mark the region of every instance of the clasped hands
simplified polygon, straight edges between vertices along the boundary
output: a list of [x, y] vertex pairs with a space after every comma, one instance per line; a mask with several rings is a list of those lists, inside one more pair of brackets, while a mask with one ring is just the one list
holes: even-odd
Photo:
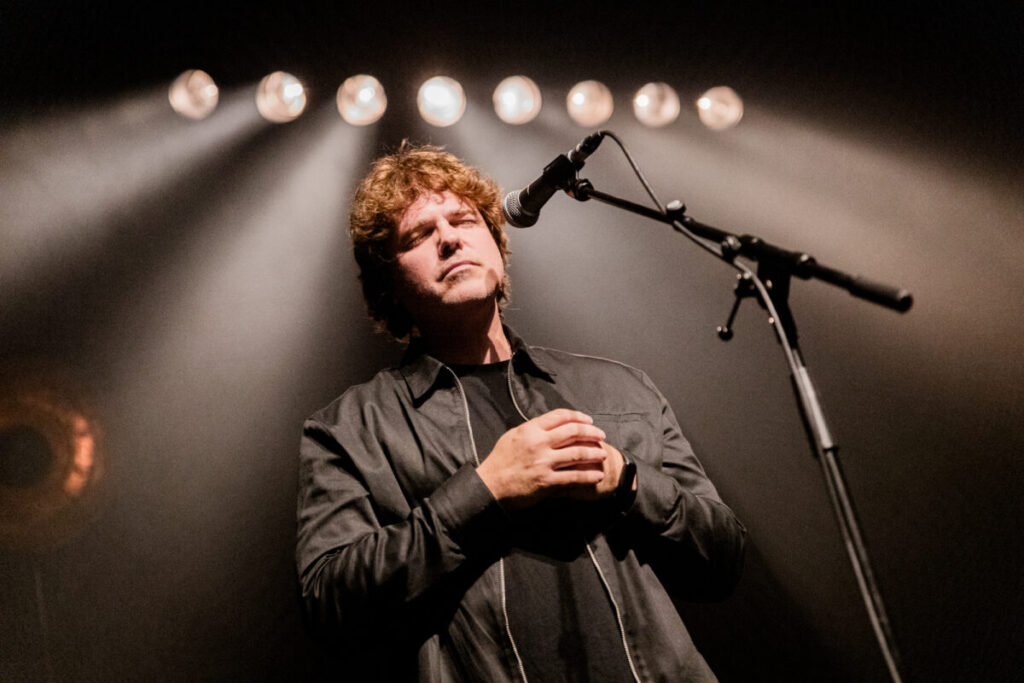
[[497, 500], [510, 509], [527, 507], [544, 498], [556, 496], [588, 500], [596, 500], [613, 495], [620, 478], [624, 463], [623, 456], [617, 449], [605, 442], [606, 435], [586, 413], [568, 409], [556, 409], [526, 422], [504, 433], [491, 452], [477, 468], [477, 473]]

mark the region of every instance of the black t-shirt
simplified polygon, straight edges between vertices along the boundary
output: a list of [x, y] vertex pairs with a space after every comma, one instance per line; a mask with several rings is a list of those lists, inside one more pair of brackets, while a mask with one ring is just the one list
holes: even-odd
[[[628, 681], [632, 679], [614, 610], [595, 567], [586, 549], [584, 532], [578, 530], [570, 514], [562, 515], [567, 508], [553, 500], [515, 517], [517, 530], [513, 549], [505, 558], [505, 587], [509, 626], [530, 681]], [[479, 458], [484, 460], [504, 432], [524, 421], [512, 401], [507, 381], [507, 361], [493, 364], [455, 367], [468, 401], [472, 430]]]

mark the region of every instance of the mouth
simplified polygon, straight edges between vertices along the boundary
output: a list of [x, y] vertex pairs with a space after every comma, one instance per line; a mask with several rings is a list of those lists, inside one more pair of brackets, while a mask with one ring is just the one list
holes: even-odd
[[449, 264], [443, 269], [441, 276], [439, 279], [442, 280], [452, 273], [466, 268], [471, 266], [478, 265], [474, 262], [469, 260], [460, 260]]

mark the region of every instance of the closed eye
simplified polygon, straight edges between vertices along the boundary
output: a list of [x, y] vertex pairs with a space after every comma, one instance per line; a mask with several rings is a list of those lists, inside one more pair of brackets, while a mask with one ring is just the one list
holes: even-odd
[[426, 239], [433, 230], [433, 228], [428, 226], [406, 234], [401, 241], [400, 248], [403, 251], [408, 251]]
[[449, 217], [449, 223], [454, 226], [460, 226], [474, 225], [478, 223], [476, 216], [471, 213], [464, 213]]

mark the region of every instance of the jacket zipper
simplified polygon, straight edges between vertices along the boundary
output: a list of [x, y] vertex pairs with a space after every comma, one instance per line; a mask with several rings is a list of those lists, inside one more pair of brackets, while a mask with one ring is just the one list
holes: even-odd
[[[630, 649], [627, 642], [624, 625], [621, 616], [621, 611], [612, 593], [611, 588], [591, 546], [588, 541], [586, 547], [591, 560], [606, 591], [613, 608], [623, 647], [631, 673], [636, 683], [642, 683], [634, 664]], [[524, 421], [529, 419], [519, 405], [515, 397], [511, 377], [513, 370], [512, 361], [510, 357], [508, 367], [507, 378], [508, 390], [513, 404]], [[504, 601], [504, 583], [503, 585], [503, 603]], [[467, 406], [467, 417], [468, 415], [468, 404]]]
[[610, 585], [607, 580], [603, 571], [600, 566], [590, 543], [588, 542], [586, 546], [588, 552], [608, 595], [610, 601], [613, 607], [620, 634], [621, 640], [631, 672], [636, 683], [641, 683], [641, 680], [636, 670], [627, 641], [623, 622], [621, 616], [620, 609], [612, 593]]
[[[503, 557], [499, 559], [500, 601], [506, 634], [510, 642], [519, 672], [524, 683], [528, 682], [523, 662], [519, 653], [517, 645], [511, 631], [507, 607], [507, 597]], [[480, 463], [472, 429], [469, 407], [465, 392], [457, 374], [449, 366], [443, 366], [452, 374], [462, 399], [467, 427], [469, 434], [474, 462], [478, 468]], [[513, 404], [516, 401], [513, 396]]]

